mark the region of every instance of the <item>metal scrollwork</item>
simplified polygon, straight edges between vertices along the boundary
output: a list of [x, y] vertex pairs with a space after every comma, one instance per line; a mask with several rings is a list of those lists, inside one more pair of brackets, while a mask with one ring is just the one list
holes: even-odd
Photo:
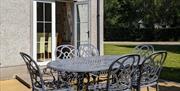
[[41, 75], [40, 70], [38, 66], [34, 60], [28, 55], [24, 53], [20, 53], [25, 62], [27, 66], [28, 72], [29, 70], [32, 85], [32, 89], [35, 90], [37, 88], [42, 88], [40, 89], [45, 90], [45, 86], [44, 82], [42, 78], [42, 73]]
[[134, 48], [133, 53], [136, 53], [144, 57], [148, 57], [150, 55], [154, 52], [154, 49], [152, 45], [149, 45], [145, 44], [147, 45], [143, 44], [142, 45], [138, 45]]
[[141, 81], [141, 85], [151, 83], [149, 82], [157, 81], [159, 77], [161, 69], [162, 69], [162, 66], [166, 58], [167, 53], [165, 52], [158, 52], [154, 53], [151, 55], [146, 59], [144, 61], [141, 68], [141, 79], [140, 77]]
[[140, 59], [139, 55], [127, 55], [125, 56], [124, 56], [120, 58], [111, 64], [110, 69], [109, 67], [108, 75], [107, 90], [109, 89], [114, 91], [115, 90], [120, 90], [118, 91], [130, 89], [131, 87], [132, 74], [138, 69], [137, 65], [134, 64], [138, 64]]
[[[138, 55], [127, 55], [123, 56], [114, 61], [110, 66], [108, 70], [107, 81], [105, 82], [107, 82], [104, 86], [104, 83], [99, 83], [93, 86], [93, 91], [94, 90], [103, 91], [122, 91], [126, 90], [131, 89], [131, 86], [132, 74], [134, 74], [135, 70], [138, 69], [137, 64], [139, 64], [140, 58], [140, 56]], [[88, 87], [91, 88], [92, 88], [92, 87]]]
[[79, 51], [79, 56], [82, 57], [88, 57], [95, 56], [99, 56], [99, 50], [98, 52], [97, 48], [90, 44], [82, 44], [81, 46], [80, 44]]
[[162, 67], [163, 64], [167, 56], [167, 52], [163, 51], [159, 51], [157, 52], [156, 52], [152, 54], [146, 58], [144, 60], [140, 66], [138, 73], [136, 74], [135, 75], [137, 79], [133, 80], [132, 82], [133, 82], [132, 86], [139, 91], [141, 86], [149, 88], [147, 87], [151, 86], [156, 85], [156, 91], [160, 90], [157, 88], [159, 88], [158, 81], [159, 77]]
[[[57, 89], [58, 87], [56, 86], [60, 84], [56, 84], [58, 83], [54, 81], [56, 80], [51, 81], [47, 81], [43, 79], [43, 75], [42, 75], [38, 65], [37, 64], [30, 56], [26, 54], [21, 52], [22, 53], [20, 53], [27, 66], [28, 72], [29, 70], [32, 86], [32, 90], [34, 91], [38, 90], [37, 91], [41, 90], [39, 91], [44, 91], [53, 89]], [[68, 86], [70, 85], [67, 85], [64, 89], [68, 90], [69, 87], [67, 87]], [[60, 85], [65, 85], [63, 84], [62, 84]], [[60, 83], [62, 83], [61, 81]]]
[[75, 46], [69, 45], [61, 45], [57, 47], [55, 52], [56, 56], [56, 59], [65, 59], [72, 58], [78, 56], [78, 51], [73, 47]]

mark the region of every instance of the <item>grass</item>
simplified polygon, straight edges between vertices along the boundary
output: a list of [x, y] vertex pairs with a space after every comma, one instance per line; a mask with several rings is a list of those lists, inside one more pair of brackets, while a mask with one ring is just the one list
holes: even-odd
[[[165, 45], [153, 45], [155, 50], [155, 51], [162, 50], [166, 50], [168, 53], [168, 55], [164, 65], [164, 67], [161, 73], [160, 78], [161, 79], [169, 80], [173, 81], [180, 82], [180, 45], [167, 45], [163, 44]], [[106, 55], [121, 54], [126, 54], [131, 53], [133, 49], [136, 46], [134, 45], [128, 45], [112, 44], [105, 44], [104, 47], [105, 53]]]

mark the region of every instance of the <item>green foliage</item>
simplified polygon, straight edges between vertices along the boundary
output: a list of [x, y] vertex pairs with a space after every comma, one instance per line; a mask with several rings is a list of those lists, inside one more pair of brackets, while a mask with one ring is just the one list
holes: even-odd
[[180, 41], [180, 28], [169, 28], [167, 29], [168, 28], [162, 29], [150, 29], [152, 28], [148, 29], [149, 28], [144, 29], [140, 29], [124, 28], [108, 27], [105, 28], [104, 36], [104, 40], [107, 41]]
[[105, 26], [109, 26], [114, 27], [114, 26], [118, 27], [129, 28], [138, 28], [139, 22], [140, 21], [142, 21], [144, 25], [145, 26], [149, 28], [154, 28], [154, 24], [157, 24], [163, 26], [173, 26], [177, 25], [177, 19], [180, 15], [179, 8], [180, 4], [178, 4], [178, 0], [105, 0], [105, 9], [104, 7], [105, 13]]
[[110, 26], [117, 26], [130, 27], [134, 27], [134, 24], [137, 24], [138, 20], [137, 22], [139, 15], [138, 17], [138, 13], [135, 11], [138, 9], [134, 9], [138, 7], [137, 6], [136, 4], [141, 0], [105, 0], [105, 25]]

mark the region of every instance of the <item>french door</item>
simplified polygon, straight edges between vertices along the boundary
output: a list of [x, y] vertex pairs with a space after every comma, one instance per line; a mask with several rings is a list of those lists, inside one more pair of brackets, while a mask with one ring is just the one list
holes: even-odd
[[90, 21], [89, 23], [90, 19], [90, 15], [89, 10], [90, 12], [89, 7], [90, 9], [89, 5], [90, 7], [89, 2], [91, 1], [87, 0], [83, 0], [85, 1], [79, 1], [75, 2], [74, 7], [74, 20], [75, 28], [74, 26], [75, 30], [75, 44], [77, 47], [81, 44], [86, 44], [90, 43], [90, 33], [91, 35], [90, 30]]
[[90, 0], [79, 0], [75, 2], [72, 0], [71, 2], [67, 1], [55, 1], [57, 2], [50, 1], [36, 0], [38, 1], [33, 1], [33, 58], [38, 61], [36, 62], [41, 65], [41, 64], [44, 65], [50, 61], [55, 59], [55, 48], [60, 45], [65, 44], [71, 44], [77, 47], [81, 44], [85, 44], [90, 43], [90, 22], [89, 4]]
[[55, 31], [56, 33], [55, 26], [55, 2], [43, 1], [33, 1], [33, 58], [36, 59], [39, 64], [41, 64], [45, 63], [45, 64], [51, 60], [55, 58], [54, 53], [56, 45], [56, 40]]

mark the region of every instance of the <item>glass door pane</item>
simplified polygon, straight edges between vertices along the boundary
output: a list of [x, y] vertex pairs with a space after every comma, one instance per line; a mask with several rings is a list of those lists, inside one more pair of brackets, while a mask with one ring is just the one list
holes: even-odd
[[52, 15], [51, 17], [52, 13], [52, 7], [51, 3], [41, 2], [37, 2], [37, 13], [36, 11], [37, 15], [37, 60], [38, 62], [42, 62], [51, 60], [52, 46], [52, 17], [51, 19]]
[[75, 8], [76, 12], [75, 16], [76, 20], [75, 18], [76, 21], [75, 23], [77, 34], [77, 46], [79, 46], [81, 44], [85, 44], [89, 43], [90, 40], [89, 37], [90, 32], [89, 34], [90, 30], [89, 29], [89, 7], [88, 2], [83, 2], [81, 3], [77, 3], [76, 6], [76, 10]]
[[73, 32], [73, 4], [72, 2], [68, 2], [64, 1], [63, 2], [59, 1], [57, 2], [56, 3], [56, 30], [57, 46], [64, 44], [73, 44], [74, 39], [73, 35], [74, 37]]

